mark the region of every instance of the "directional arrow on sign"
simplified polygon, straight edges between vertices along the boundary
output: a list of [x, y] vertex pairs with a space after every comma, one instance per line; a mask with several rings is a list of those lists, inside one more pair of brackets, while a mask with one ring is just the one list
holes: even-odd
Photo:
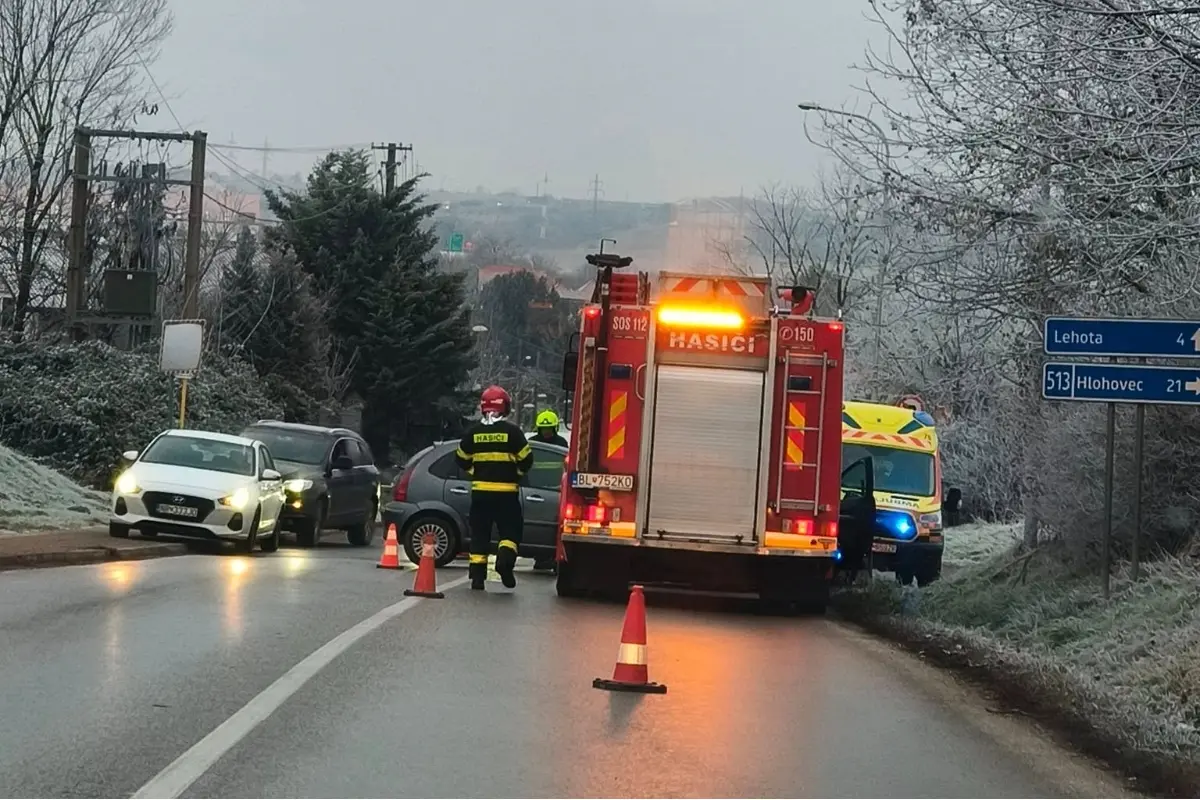
[[1191, 339], [1193, 342], [1195, 352], [1200, 352], [1200, 327], [1191, 335]]
[[1185, 389], [1194, 393], [1200, 396], [1200, 379], [1196, 379], [1185, 382]]

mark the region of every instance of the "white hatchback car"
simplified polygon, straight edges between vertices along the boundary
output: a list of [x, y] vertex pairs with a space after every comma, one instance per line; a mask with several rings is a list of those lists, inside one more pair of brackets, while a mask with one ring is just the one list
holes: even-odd
[[143, 452], [127, 451], [123, 457], [132, 464], [117, 478], [111, 501], [110, 536], [126, 539], [132, 530], [147, 536], [164, 535], [198, 539], [235, 541], [247, 553], [257, 544], [267, 553], [279, 548], [280, 514], [284, 501], [283, 482], [266, 447], [261, 442], [237, 436], [192, 430], [169, 430], [157, 436]]

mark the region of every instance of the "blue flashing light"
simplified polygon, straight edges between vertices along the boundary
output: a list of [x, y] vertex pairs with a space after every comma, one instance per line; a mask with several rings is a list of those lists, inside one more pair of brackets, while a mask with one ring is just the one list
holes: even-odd
[[835, 549], [832, 553], [831, 557], [834, 562], [839, 562], [843, 559], [843, 555], [839, 549]]
[[914, 418], [919, 422], [928, 427], [935, 427], [936, 423], [933, 417], [925, 411], [918, 411], [914, 413]]
[[894, 510], [884, 509], [876, 511], [876, 521], [886, 538], [890, 538], [902, 541], [911, 541], [917, 537], [918, 531], [915, 521], [910, 514]]

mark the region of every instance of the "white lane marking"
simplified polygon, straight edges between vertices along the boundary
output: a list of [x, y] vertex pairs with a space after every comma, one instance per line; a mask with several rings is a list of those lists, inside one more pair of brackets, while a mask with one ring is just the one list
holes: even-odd
[[[339, 656], [364, 637], [390, 620], [417, 606], [423, 598], [407, 598], [385, 608], [340, 634], [302, 660], [186, 751], [134, 793], [131, 798], [177, 798], [210, 769], [221, 757], [235, 746], [280, 707], [308, 681]], [[463, 577], [444, 584], [438, 588], [444, 591], [466, 582], [469, 578]]]

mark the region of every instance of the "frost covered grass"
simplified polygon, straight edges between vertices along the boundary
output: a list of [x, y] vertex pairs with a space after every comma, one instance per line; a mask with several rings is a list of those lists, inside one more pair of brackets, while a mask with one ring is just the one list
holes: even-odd
[[4, 446], [0, 446], [0, 534], [28, 532], [39, 530], [58, 530], [96, 525], [106, 523], [107, 495], [80, 486], [64, 476], [23, 456]]
[[1008, 554], [980, 563], [926, 590], [920, 600], [919, 617], [945, 627], [995, 640], [998, 644], [1063, 667], [1082, 684], [1100, 693], [1109, 693], [1141, 711], [1134, 726], [1141, 729], [1148, 742], [1200, 746], [1195, 728], [1200, 722], [1200, 573], [1195, 567], [1173, 559], [1149, 564], [1136, 584], [1123, 572], [1114, 576], [1110, 601], [1103, 600], [1096, 572], [1073, 570], [1062, 561], [1037, 552], [1015, 559]]
[[1158, 786], [1188, 787], [1194, 797], [1200, 788], [1200, 568], [1174, 558], [1146, 564], [1136, 584], [1123, 567], [1114, 573], [1110, 600], [1103, 599], [1097, 569], [1075, 566], [1054, 543], [1023, 555], [1016, 548], [1018, 527], [974, 525], [948, 530], [946, 560], [953, 565], [942, 580], [924, 589], [902, 589], [882, 579], [844, 604], [850, 614], [949, 665], [987, 675], [988, 682], [1005, 693], [1018, 695], [1027, 710], [1057, 723], [1081, 746]]
[[944, 569], [948, 567], [961, 568], [980, 564], [1002, 553], [1011, 551], [1020, 541], [1020, 527], [1014, 524], [980, 523], [974, 523], [946, 529], [943, 562]]

